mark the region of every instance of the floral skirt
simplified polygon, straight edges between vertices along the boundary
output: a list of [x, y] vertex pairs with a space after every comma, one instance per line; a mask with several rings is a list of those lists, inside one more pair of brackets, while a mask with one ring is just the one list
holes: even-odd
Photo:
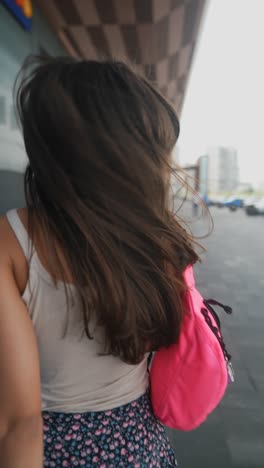
[[43, 412], [44, 432], [44, 467], [58, 468], [63, 467], [94, 467], [107, 468], [126, 467], [141, 468], [158, 467], [165, 468], [178, 466], [174, 455], [163, 427], [153, 415], [149, 395], [144, 395], [137, 400], [121, 407], [107, 411], [83, 413], [79, 414], [65, 413]]

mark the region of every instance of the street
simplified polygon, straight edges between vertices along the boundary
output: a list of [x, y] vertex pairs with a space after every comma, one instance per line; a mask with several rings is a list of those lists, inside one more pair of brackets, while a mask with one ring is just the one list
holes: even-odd
[[[228, 387], [225, 397], [218, 408], [200, 428], [190, 433], [168, 431], [171, 440], [181, 468], [264, 468], [264, 301], [264, 271], [263, 266], [264, 254], [263, 250], [264, 238], [264, 217], [247, 217], [243, 210], [232, 213], [224, 209], [213, 208], [211, 212], [214, 220], [214, 230], [210, 237], [201, 241], [208, 251], [203, 256], [203, 264], [196, 267], [196, 283], [205, 298], [214, 298], [233, 307], [233, 316], [227, 316], [219, 309], [219, 314], [222, 319], [223, 330], [227, 348], [233, 357], [233, 364], [236, 374], [236, 382]], [[206, 224], [200, 220], [193, 224], [193, 231], [206, 232]]]

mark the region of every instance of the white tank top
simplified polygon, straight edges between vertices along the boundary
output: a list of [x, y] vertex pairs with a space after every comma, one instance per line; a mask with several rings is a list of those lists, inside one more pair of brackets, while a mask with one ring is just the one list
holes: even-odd
[[[42, 404], [43, 411], [49, 411], [70, 413], [97, 411], [112, 409], [128, 403], [138, 398], [146, 392], [149, 383], [147, 367], [148, 354], [139, 365], [128, 365], [116, 357], [99, 355], [103, 350], [103, 330], [98, 327], [94, 332], [94, 339], [89, 341], [84, 332], [81, 311], [74, 286], [69, 284], [74, 299], [67, 310], [66, 297], [63, 284], [59, 281], [56, 287], [50, 275], [41, 263], [36, 252], [33, 247], [33, 255], [30, 262], [28, 282], [22, 297], [28, 309], [36, 333], [39, 355], [41, 376]], [[14, 232], [28, 262], [31, 251], [31, 243], [27, 232], [16, 211], [12, 210], [6, 215], [9, 223]], [[65, 327], [68, 322], [68, 327], [65, 334]]]

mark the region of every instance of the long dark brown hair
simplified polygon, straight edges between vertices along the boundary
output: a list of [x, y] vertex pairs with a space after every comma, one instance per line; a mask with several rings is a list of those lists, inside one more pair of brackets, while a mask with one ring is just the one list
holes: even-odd
[[[187, 265], [195, 263], [198, 258], [193, 246], [193, 239], [184, 229], [170, 210], [168, 201], [172, 151], [179, 134], [179, 121], [172, 106], [147, 79], [137, 73], [124, 63], [116, 61], [80, 61], [70, 58], [49, 58], [26, 61], [17, 94], [17, 107], [23, 131], [25, 146], [29, 161], [25, 176], [25, 189], [29, 218], [30, 234], [34, 241], [34, 225], [38, 225], [44, 235], [49, 255], [48, 260], [50, 271], [59, 272], [66, 285], [65, 261], [70, 272], [82, 304], [84, 325], [87, 336], [92, 338], [89, 326], [91, 314], [96, 314], [97, 323], [105, 328], [106, 352], [118, 356], [126, 362], [134, 364], [140, 362], [145, 352], [177, 342], [183, 315], [182, 298], [184, 287], [182, 274]], [[63, 251], [64, 265], [59, 251]]]

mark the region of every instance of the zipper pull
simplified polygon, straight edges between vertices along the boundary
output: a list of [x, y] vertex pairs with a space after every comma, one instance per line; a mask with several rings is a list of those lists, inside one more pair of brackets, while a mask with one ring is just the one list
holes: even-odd
[[231, 307], [227, 305], [225, 305], [221, 303], [220, 302], [213, 299], [209, 299], [205, 301], [207, 302], [207, 303], [211, 305], [216, 305], [222, 308], [226, 313], [230, 315], [233, 312]]
[[235, 374], [231, 361], [227, 361], [227, 365], [228, 377], [229, 383], [234, 383], [235, 381]]

